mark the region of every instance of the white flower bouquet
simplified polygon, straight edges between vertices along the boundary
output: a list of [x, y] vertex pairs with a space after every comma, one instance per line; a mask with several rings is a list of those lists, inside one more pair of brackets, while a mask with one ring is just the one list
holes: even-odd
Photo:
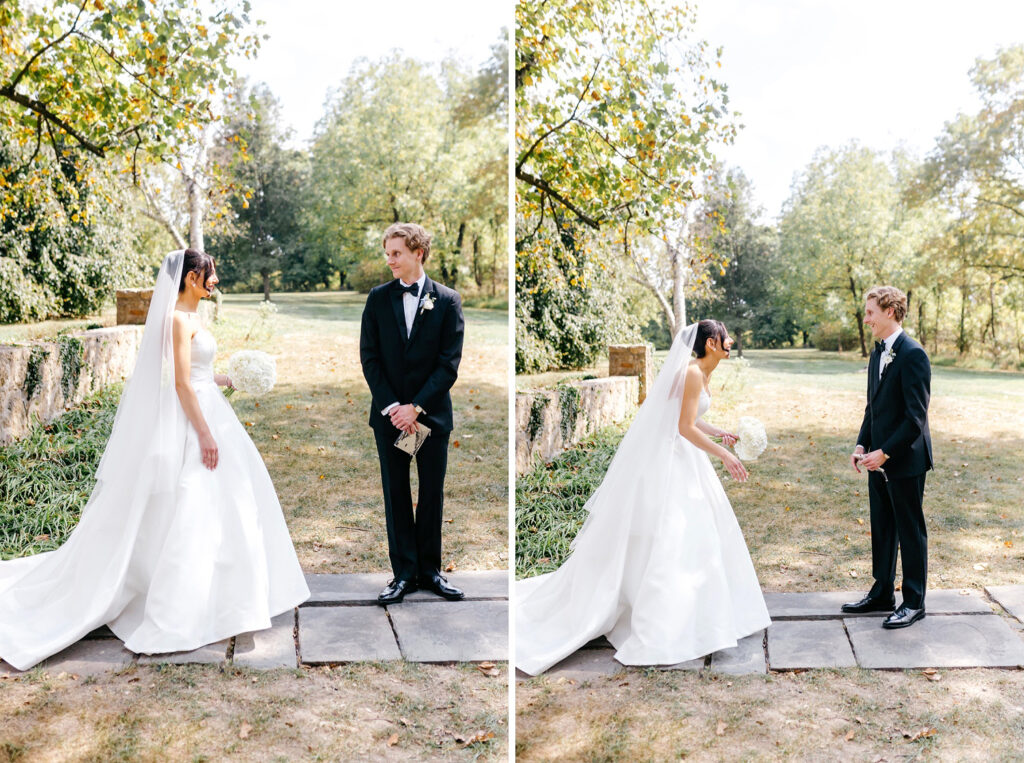
[[[276, 363], [273, 357], [263, 351], [249, 350], [242, 350], [233, 354], [228, 361], [228, 372], [233, 388], [256, 396], [260, 396], [272, 390], [276, 382]], [[227, 394], [231, 393], [230, 388]]]
[[765, 427], [761, 421], [753, 417], [741, 417], [738, 424], [737, 433], [738, 440], [734, 447], [737, 457], [744, 461], [756, 461], [758, 457], [767, 448], [767, 437]]

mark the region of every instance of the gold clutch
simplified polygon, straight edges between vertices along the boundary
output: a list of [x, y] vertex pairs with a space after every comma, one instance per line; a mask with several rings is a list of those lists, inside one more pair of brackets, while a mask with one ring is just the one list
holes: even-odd
[[418, 422], [416, 424], [417, 429], [415, 433], [402, 432], [393, 445], [411, 456], [415, 456], [431, 432], [430, 428]]

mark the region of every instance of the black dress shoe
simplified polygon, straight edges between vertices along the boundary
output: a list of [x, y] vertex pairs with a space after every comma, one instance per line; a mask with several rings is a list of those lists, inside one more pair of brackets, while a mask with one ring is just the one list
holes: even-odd
[[464, 592], [448, 583], [447, 579], [439, 574], [435, 574], [426, 580], [420, 579], [420, 587], [425, 590], [428, 590], [446, 599], [453, 601], [464, 599]]
[[895, 599], [881, 599], [873, 597], [869, 594], [858, 602], [843, 604], [840, 610], [845, 613], [858, 614], [877, 612], [892, 612], [895, 608]]
[[395, 604], [401, 602], [405, 595], [413, 592], [417, 590], [417, 586], [413, 581], [397, 579], [392, 579], [377, 597], [377, 603], [383, 605]]
[[888, 629], [895, 629], [908, 627], [917, 621], [925, 617], [925, 610], [923, 606], [919, 609], [913, 609], [903, 604], [883, 621], [882, 627]]

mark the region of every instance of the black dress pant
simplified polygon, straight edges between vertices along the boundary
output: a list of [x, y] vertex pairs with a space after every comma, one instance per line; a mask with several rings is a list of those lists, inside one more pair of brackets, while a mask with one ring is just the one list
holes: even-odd
[[415, 581], [417, 577], [428, 579], [441, 570], [441, 530], [443, 515], [443, 491], [447, 460], [449, 435], [435, 430], [429, 435], [415, 457], [419, 484], [417, 506], [414, 514], [411, 492], [410, 473], [412, 457], [394, 446], [400, 430], [382, 433], [375, 429], [374, 433], [380, 462], [391, 566], [395, 579]]
[[889, 477], [888, 482], [882, 473], [876, 470], [869, 473], [869, 490], [873, 570], [874, 584], [869, 595], [879, 598], [891, 598], [894, 594], [894, 584], [898, 549], [902, 557], [903, 580], [902, 585], [903, 604], [914, 609], [923, 608], [926, 588], [927, 570], [927, 535], [922, 505], [926, 474], [909, 477]]

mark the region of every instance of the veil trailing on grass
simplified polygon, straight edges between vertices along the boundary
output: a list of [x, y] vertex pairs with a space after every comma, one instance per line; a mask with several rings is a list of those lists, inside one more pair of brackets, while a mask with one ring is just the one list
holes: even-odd
[[645, 500], [658, 500], [665, 495], [670, 476], [671, 445], [677, 432], [687, 366], [692, 354], [697, 332], [697, 324], [692, 324], [679, 331], [674, 340], [669, 353], [646, 398], [618, 447], [604, 479], [584, 506], [589, 515], [570, 547], [574, 549], [582, 536], [592, 527], [596, 517], [604, 513], [620, 513], [624, 506], [642, 505]]

